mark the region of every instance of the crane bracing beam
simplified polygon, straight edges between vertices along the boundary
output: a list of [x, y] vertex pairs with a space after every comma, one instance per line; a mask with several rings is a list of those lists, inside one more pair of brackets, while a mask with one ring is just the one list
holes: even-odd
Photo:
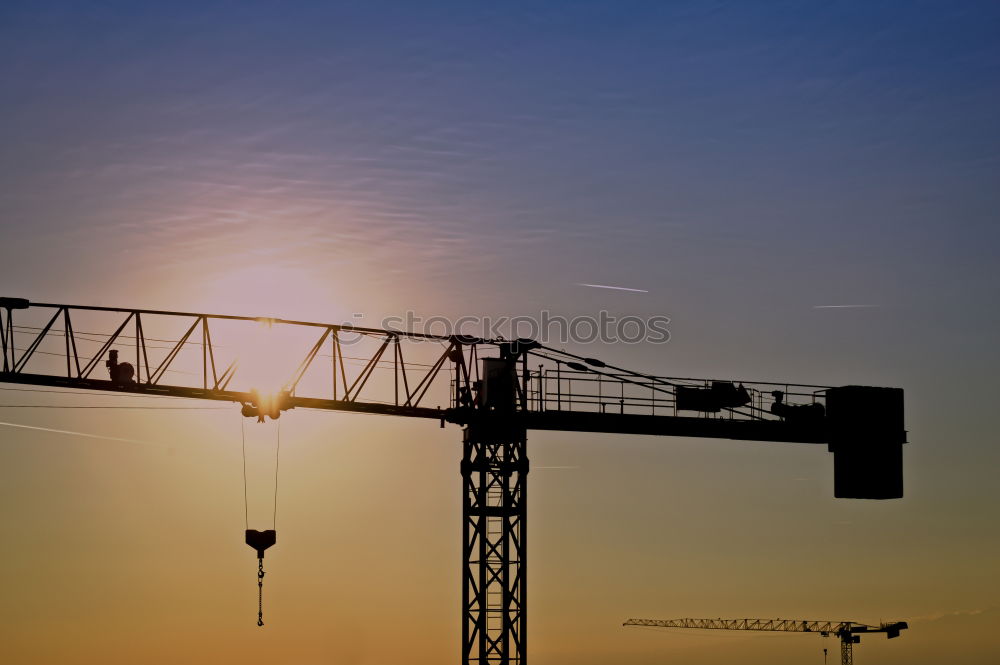
[[527, 340], [488, 339], [465, 335], [441, 335], [261, 317], [45, 303], [0, 297], [1, 382], [96, 391], [235, 402], [246, 417], [276, 418], [294, 407], [429, 419], [463, 426], [463, 574], [462, 663], [526, 663], [526, 551], [527, 431], [532, 430], [615, 433], [825, 444], [834, 455], [835, 497], [883, 499], [902, 497], [902, 445], [905, 441], [902, 389], [859, 386], [842, 387], [658, 376], [614, 366]]
[[822, 636], [834, 635], [841, 640], [841, 665], [853, 665], [853, 645], [859, 643], [861, 634], [876, 633], [885, 633], [888, 639], [899, 637], [901, 630], [908, 629], [908, 624], [902, 621], [882, 623], [877, 626], [848, 621], [830, 621], [771, 619], [703, 619], [687, 618], [659, 620], [655, 619], [631, 619], [624, 621], [624, 626], [726, 630], [762, 631], [773, 632], [807, 632], [818, 633]]

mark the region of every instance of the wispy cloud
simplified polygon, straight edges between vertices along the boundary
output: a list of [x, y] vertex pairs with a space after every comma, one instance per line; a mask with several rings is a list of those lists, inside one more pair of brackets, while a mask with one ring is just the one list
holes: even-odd
[[948, 612], [944, 611], [918, 616], [909, 617], [909, 621], [924, 621], [929, 622], [949, 618], [953, 618], [972, 617], [987, 614], [997, 613], [1000, 608], [996, 607], [988, 607], [983, 609], [961, 610]]
[[585, 283], [577, 283], [577, 285], [591, 288], [595, 288], [615, 290], [643, 293], [648, 293], [649, 291], [644, 289], [640, 289], [616, 286]]

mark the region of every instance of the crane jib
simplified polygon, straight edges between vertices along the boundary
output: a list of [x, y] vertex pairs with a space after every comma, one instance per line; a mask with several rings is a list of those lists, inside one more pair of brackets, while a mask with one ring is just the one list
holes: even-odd
[[[826, 444], [834, 456], [835, 497], [884, 499], [902, 497], [902, 446], [906, 438], [902, 389], [861, 386], [830, 387], [781, 383], [665, 377], [618, 367], [597, 359], [550, 348], [531, 340], [493, 340], [465, 335], [438, 335], [274, 318], [43, 303], [17, 298], [0, 298], [0, 340], [4, 357], [0, 378], [5, 382], [237, 402], [249, 418], [275, 418], [294, 407], [432, 419], [464, 426], [488, 413], [503, 413], [527, 430], [570, 431]], [[300, 345], [279, 370], [284, 378], [271, 395], [263, 395], [248, 382], [247, 358], [238, 355], [240, 335], [264, 326], [298, 333]], [[270, 355], [272, 346], [248, 352]], [[108, 371], [103, 377], [97, 369], [102, 362]]]

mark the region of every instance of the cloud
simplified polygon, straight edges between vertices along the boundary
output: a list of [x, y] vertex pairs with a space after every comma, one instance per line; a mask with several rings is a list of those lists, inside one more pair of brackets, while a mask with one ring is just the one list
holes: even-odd
[[981, 609], [961, 610], [950, 612], [939, 612], [910, 618], [911, 621], [920, 622], [931, 622], [949, 619], [974, 617], [978, 617], [985, 614], [995, 614], [1000, 613], [1000, 607], [990, 607]]

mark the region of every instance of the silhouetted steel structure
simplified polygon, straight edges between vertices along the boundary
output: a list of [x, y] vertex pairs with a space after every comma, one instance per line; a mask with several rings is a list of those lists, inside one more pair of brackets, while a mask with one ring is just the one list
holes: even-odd
[[901, 630], [908, 629], [908, 624], [902, 621], [885, 623], [875, 626], [848, 621], [823, 621], [776, 619], [700, 619], [684, 618], [663, 620], [647, 619], [629, 619], [622, 625], [667, 628], [678, 628], [786, 632], [813, 632], [825, 637], [833, 635], [840, 639], [841, 649], [841, 665], [853, 665], [853, 645], [859, 643], [861, 634], [876, 633], [886, 633], [888, 639], [899, 637]]
[[[462, 663], [526, 663], [526, 494], [529, 465], [526, 449], [527, 430], [557, 430], [827, 444], [834, 455], [836, 497], [884, 499], [902, 497], [902, 445], [905, 440], [901, 389], [854, 386], [838, 387], [662, 377], [632, 371], [525, 340], [485, 339], [462, 335], [437, 335], [269, 318], [39, 303], [0, 297], [0, 340], [3, 356], [2, 382], [104, 391], [240, 402], [244, 416], [276, 418], [290, 408], [309, 408], [435, 419], [465, 427], [461, 471], [463, 482]], [[244, 365], [287, 352], [281, 385], [270, 394], [253, 385]], [[269, 341], [258, 349], [241, 348], [241, 341], [261, 330], [289, 332], [294, 342]], [[108, 378], [94, 376], [103, 360]]]

